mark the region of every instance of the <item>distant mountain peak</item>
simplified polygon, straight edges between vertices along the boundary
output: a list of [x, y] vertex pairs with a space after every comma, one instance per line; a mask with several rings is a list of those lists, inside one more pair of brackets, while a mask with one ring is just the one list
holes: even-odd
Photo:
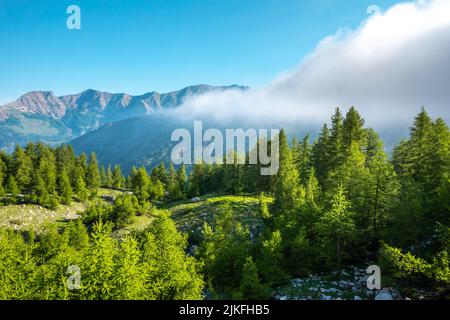
[[188, 96], [199, 95], [218, 90], [246, 90], [246, 87], [236, 85], [226, 86], [214, 86], [202, 84], [192, 86], [188, 86], [180, 90], [162, 94], [155, 91], [150, 91], [141, 95], [131, 95], [127, 93], [111, 93], [92, 89], [88, 89], [76, 94], [57, 96], [51, 91], [34, 91], [26, 93], [13, 102], [0, 107], [0, 149], [9, 148], [16, 143], [38, 140], [56, 142], [64, 142], [77, 137], [98, 128], [106, 123], [147, 115], [159, 110], [174, 108], [180, 106]]
[[59, 98], [54, 95], [53, 91], [33, 91], [25, 94], [18, 98], [16, 101], [6, 105], [6, 110], [15, 110], [22, 113], [38, 114], [41, 115], [50, 116], [58, 119], [64, 116], [66, 110], [66, 106]]

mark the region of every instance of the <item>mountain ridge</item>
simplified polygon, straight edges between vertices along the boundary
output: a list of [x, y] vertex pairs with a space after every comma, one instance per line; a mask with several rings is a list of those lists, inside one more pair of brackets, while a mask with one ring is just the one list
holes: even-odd
[[199, 95], [218, 90], [246, 90], [247, 87], [237, 85], [221, 86], [215, 86], [200, 84], [165, 93], [150, 91], [140, 95], [131, 95], [127, 93], [113, 93], [92, 89], [88, 89], [79, 93], [57, 96], [51, 91], [32, 91], [23, 95], [13, 102], [0, 106], [0, 149], [11, 151], [15, 145], [39, 140], [48, 143], [58, 143], [67, 142], [89, 132], [97, 129], [103, 125], [108, 123], [151, 114], [167, 109], [179, 107], [188, 96]]

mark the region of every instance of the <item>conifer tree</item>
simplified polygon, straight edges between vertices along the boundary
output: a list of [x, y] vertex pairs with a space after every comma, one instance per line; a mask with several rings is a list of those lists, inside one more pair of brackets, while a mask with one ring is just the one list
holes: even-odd
[[114, 289], [115, 265], [114, 257], [117, 247], [117, 241], [110, 235], [111, 231], [111, 225], [100, 222], [93, 225], [93, 231], [91, 241], [88, 252], [83, 259], [80, 268], [83, 272], [82, 279], [82, 284], [80, 292], [81, 299], [88, 300], [106, 300], [114, 298]]
[[283, 260], [283, 249], [282, 234], [278, 229], [274, 231], [269, 233], [266, 237], [262, 242], [261, 249], [261, 258], [258, 265], [260, 273], [264, 280], [268, 283], [277, 283], [281, 282], [286, 279], [287, 275], [284, 273], [282, 265], [284, 261]]
[[329, 170], [328, 164], [330, 155], [329, 152], [330, 135], [329, 130], [326, 124], [324, 124], [318, 139], [314, 144], [312, 151], [312, 157], [316, 175], [321, 185], [324, 183], [327, 177]]
[[124, 178], [122, 175], [121, 168], [119, 165], [115, 165], [114, 168], [112, 176], [112, 184], [114, 188], [119, 189], [123, 188], [124, 186]]
[[347, 113], [345, 118], [343, 122], [343, 141], [345, 148], [349, 148], [353, 142], [355, 142], [361, 145], [363, 144], [365, 136], [364, 124], [365, 122], [363, 118], [359, 114], [356, 110], [356, 108], [352, 106]]
[[63, 170], [59, 178], [59, 194], [63, 203], [67, 205], [70, 205], [72, 201], [73, 190], [71, 184], [70, 186], [70, 181], [68, 176], [65, 170]]
[[79, 200], [84, 201], [86, 200], [89, 194], [89, 192], [87, 188], [82, 175], [80, 173], [77, 178], [75, 188], [75, 192]]
[[14, 177], [15, 176], [10, 175], [8, 179], [7, 190], [7, 191], [10, 195], [12, 201], [15, 202], [16, 202], [20, 192], [19, 188]]
[[294, 165], [291, 152], [289, 148], [285, 131], [281, 129], [279, 139], [279, 169], [274, 188], [274, 205], [273, 205], [275, 213], [282, 215], [288, 215], [299, 206], [301, 200], [301, 193], [298, 184], [299, 179], [298, 172]]
[[146, 298], [146, 281], [149, 276], [147, 268], [141, 262], [142, 253], [139, 249], [137, 240], [131, 236], [127, 236], [120, 244], [119, 251], [116, 257], [113, 285], [114, 289], [113, 295], [114, 299], [129, 300], [141, 300]]
[[3, 197], [5, 194], [5, 190], [4, 185], [6, 173], [6, 166], [1, 158], [0, 159], [0, 197]]
[[100, 179], [100, 183], [101, 181], [100, 185], [104, 187], [107, 187], [107, 179], [105, 167], [102, 165], [99, 171]]
[[189, 194], [192, 198], [193, 197], [201, 195], [202, 190], [201, 187], [203, 182], [204, 176], [203, 178], [204, 170], [204, 164], [194, 164], [191, 172], [189, 178]]
[[144, 245], [144, 260], [149, 266], [150, 271], [148, 276], [149, 296], [161, 300], [200, 299], [204, 283], [202, 277], [199, 273], [199, 266], [193, 257], [186, 256], [185, 249], [187, 244], [185, 237], [178, 232], [174, 222], [168, 217], [167, 213], [162, 213], [157, 216], [151, 225], [145, 232], [147, 235]]
[[137, 198], [141, 204], [142, 204], [149, 200], [149, 194], [150, 180], [148, 176], [147, 172], [144, 167], [139, 168], [138, 171], [135, 167], [132, 171], [131, 178], [131, 189], [133, 193]]
[[240, 288], [240, 294], [241, 298], [248, 300], [260, 300], [267, 299], [270, 295], [268, 286], [262, 284], [259, 278], [258, 269], [256, 264], [251, 256], [249, 256], [244, 264], [242, 274], [242, 278]]
[[328, 159], [327, 164], [329, 170], [333, 170], [343, 163], [345, 156], [344, 133], [343, 121], [343, 117], [341, 112], [339, 108], [336, 108], [335, 112], [331, 119], [332, 121], [332, 126], [330, 132], [330, 137], [328, 147]]
[[105, 186], [109, 188], [112, 188], [113, 186], [113, 175], [111, 167], [111, 165], [108, 165], [108, 167], [106, 171], [105, 178]]
[[101, 181], [100, 180], [100, 175], [98, 165], [97, 158], [95, 153], [91, 153], [91, 154], [86, 174], [86, 184], [88, 188], [90, 191], [91, 195], [95, 196], [97, 194], [98, 188], [100, 188]]
[[174, 200], [181, 199], [182, 197], [182, 191], [181, 191], [179, 183], [177, 179], [177, 174], [172, 163], [171, 162], [169, 169], [168, 179], [168, 183], [167, 186], [169, 195], [168, 195], [170, 200]]
[[187, 181], [186, 168], [184, 164], [185, 163], [183, 163], [178, 170], [177, 175], [177, 180], [182, 197], [185, 197], [187, 192]]
[[333, 196], [330, 203], [330, 209], [321, 217], [317, 227], [321, 238], [321, 242], [324, 253], [328, 253], [327, 259], [332, 266], [334, 264], [340, 267], [342, 263], [342, 259], [349, 253], [350, 244], [355, 232], [355, 225], [353, 219], [353, 213], [349, 211], [351, 204], [347, 199], [344, 193], [343, 187], [339, 187]]
[[13, 156], [13, 174], [22, 193], [28, 193], [30, 190], [31, 184], [33, 177], [33, 164], [31, 158], [25, 153], [21, 147], [17, 145], [14, 151]]

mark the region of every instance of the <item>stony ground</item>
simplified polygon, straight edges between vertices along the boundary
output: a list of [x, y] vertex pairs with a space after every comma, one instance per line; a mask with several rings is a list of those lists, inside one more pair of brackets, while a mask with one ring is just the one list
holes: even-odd
[[397, 290], [390, 288], [386, 288], [383, 290], [368, 290], [367, 285], [367, 280], [368, 276], [365, 268], [352, 267], [341, 271], [337, 271], [327, 274], [315, 275], [311, 275], [305, 278], [299, 278], [293, 279], [285, 286], [276, 289], [274, 293], [274, 299], [279, 300], [375, 300], [386, 300], [401, 299], [400, 295]]

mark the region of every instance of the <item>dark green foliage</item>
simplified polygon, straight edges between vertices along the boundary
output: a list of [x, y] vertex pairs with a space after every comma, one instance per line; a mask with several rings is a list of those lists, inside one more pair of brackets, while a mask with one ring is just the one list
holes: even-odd
[[101, 185], [101, 180], [97, 159], [95, 153], [92, 153], [90, 157], [89, 164], [87, 168], [86, 175], [86, 184], [92, 196], [96, 196], [98, 189]]
[[221, 211], [220, 215], [216, 215], [212, 226], [205, 223], [203, 230], [203, 243], [200, 249], [200, 257], [205, 266], [206, 281], [212, 285], [211, 291], [224, 297], [235, 298], [239, 297], [244, 265], [250, 252], [251, 243], [248, 229], [234, 219], [232, 211], [225, 207]]
[[138, 199], [133, 195], [126, 194], [117, 198], [114, 203], [111, 215], [111, 220], [117, 228], [123, 227], [128, 224], [132, 223], [135, 216], [140, 210]]
[[62, 202], [67, 205], [70, 205], [72, 201], [73, 190], [72, 189], [69, 178], [67, 174], [64, 169], [59, 177], [58, 181], [58, 191]]
[[124, 180], [125, 180], [122, 174], [120, 166], [116, 165], [114, 168], [112, 175], [112, 186], [117, 189], [121, 189], [124, 188], [125, 184]]
[[270, 288], [266, 285], [261, 284], [261, 282], [259, 278], [257, 266], [253, 260], [252, 257], [248, 257], [243, 267], [241, 283], [240, 288], [240, 294], [244, 299], [251, 300], [261, 300], [269, 298], [270, 294]]

